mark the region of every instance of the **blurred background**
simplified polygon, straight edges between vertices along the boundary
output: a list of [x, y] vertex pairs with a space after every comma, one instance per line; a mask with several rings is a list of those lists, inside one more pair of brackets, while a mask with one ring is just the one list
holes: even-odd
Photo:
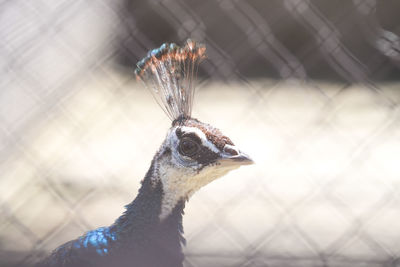
[[136, 81], [133, 72], [135, 65], [149, 50], [167, 42], [182, 43], [189, 37], [206, 44], [208, 57], [200, 66], [194, 110], [194, 116], [219, 128], [256, 161], [256, 165], [243, 167], [212, 183], [195, 194], [186, 206], [184, 224], [187, 242], [185, 266], [400, 266], [400, 133], [400, 2], [395, 0], [372, 0], [334, 1], [326, 0], [205, 0], [201, 1], [151, 0], [145, 1], [123, 0], [37, 0], [33, 1], [1, 0], [0, 8], [0, 266], [29, 266], [52, 249], [90, 229], [110, 224], [124, 211], [123, 206], [133, 199], [156, 151], [164, 138], [170, 122], [153, 99], [149, 91]]

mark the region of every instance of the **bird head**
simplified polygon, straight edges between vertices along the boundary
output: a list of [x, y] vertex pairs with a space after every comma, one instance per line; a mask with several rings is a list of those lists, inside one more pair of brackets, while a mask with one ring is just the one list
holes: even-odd
[[216, 128], [191, 117], [191, 113], [194, 93], [193, 79], [196, 75], [198, 63], [205, 57], [205, 46], [188, 39], [183, 47], [166, 43], [157, 48], [150, 51], [145, 58], [138, 62], [136, 72], [137, 78], [143, 81], [150, 90], [158, 103], [164, 111], [173, 122], [162, 145], [153, 162], [153, 171], [156, 172], [152, 176], [156, 183], [161, 182], [163, 190], [162, 210], [160, 218], [165, 218], [172, 210], [179, 201], [187, 199], [200, 188], [232, 170], [244, 165], [252, 164], [254, 162], [249, 157], [238, 149], [229, 138]]
[[252, 159], [236, 147], [231, 140], [218, 129], [209, 124], [203, 123], [196, 119], [190, 118], [178, 121], [170, 128], [157, 156], [154, 162], [154, 170], [158, 174], [154, 176], [161, 181], [164, 194], [161, 218], [169, 214], [178, 201], [183, 200], [187, 200], [191, 195], [202, 187], [226, 174], [230, 171], [238, 168], [243, 165], [248, 165], [253, 163]]

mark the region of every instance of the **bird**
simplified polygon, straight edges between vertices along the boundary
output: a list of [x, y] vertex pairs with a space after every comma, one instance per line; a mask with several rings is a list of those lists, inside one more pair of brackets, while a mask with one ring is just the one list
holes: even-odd
[[158, 48], [149, 51], [147, 55], [137, 63], [135, 71], [137, 79], [150, 89], [158, 103], [172, 122], [165, 139], [153, 158], [136, 197], [126, 208], [124, 212], [112, 225], [89, 231], [81, 236], [58, 247], [48, 256], [35, 266], [39, 267], [148, 267], [183, 267], [184, 255], [181, 249], [185, 244], [182, 221], [185, 205], [189, 198], [202, 187], [243, 165], [254, 164], [253, 160], [235, 146], [231, 140], [218, 129], [191, 116], [195, 88], [194, 83], [199, 63], [205, 58], [205, 46], [189, 38], [181, 47], [173, 43], [164, 43]]

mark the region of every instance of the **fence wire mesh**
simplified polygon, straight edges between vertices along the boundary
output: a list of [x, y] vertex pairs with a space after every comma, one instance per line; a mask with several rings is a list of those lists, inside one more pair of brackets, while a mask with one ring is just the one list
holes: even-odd
[[123, 212], [123, 206], [132, 200], [156, 150], [170, 123], [145, 89], [134, 81], [133, 66], [149, 50], [167, 41], [181, 43], [190, 37], [206, 44], [208, 57], [201, 65], [194, 111], [195, 116], [220, 128], [256, 160], [257, 164], [231, 173], [196, 193], [187, 205], [184, 223], [187, 240], [185, 266], [400, 266], [400, 184], [399, 180], [400, 130], [399, 110], [400, 20], [398, 16], [400, 2], [368, 0], [338, 1], [285, 0], [281, 1], [244, 0], [194, 1], [155, 0], [143, 1], [38, 0], [34, 1], [4, 0], [0, 2], [0, 159], [0, 266], [29, 266], [50, 250], [90, 229], [112, 223]]

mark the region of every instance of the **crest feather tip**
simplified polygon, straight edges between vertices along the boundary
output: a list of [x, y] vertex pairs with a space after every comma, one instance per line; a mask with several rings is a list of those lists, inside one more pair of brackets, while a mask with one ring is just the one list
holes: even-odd
[[194, 80], [197, 76], [197, 70], [199, 62], [205, 58], [205, 46], [188, 38], [182, 48], [173, 43], [164, 43], [158, 48], [149, 51], [146, 57], [138, 62], [135, 74], [138, 80], [142, 80], [152, 93], [157, 102], [172, 121], [176, 121], [180, 118], [190, 118], [192, 109], [194, 93]]

